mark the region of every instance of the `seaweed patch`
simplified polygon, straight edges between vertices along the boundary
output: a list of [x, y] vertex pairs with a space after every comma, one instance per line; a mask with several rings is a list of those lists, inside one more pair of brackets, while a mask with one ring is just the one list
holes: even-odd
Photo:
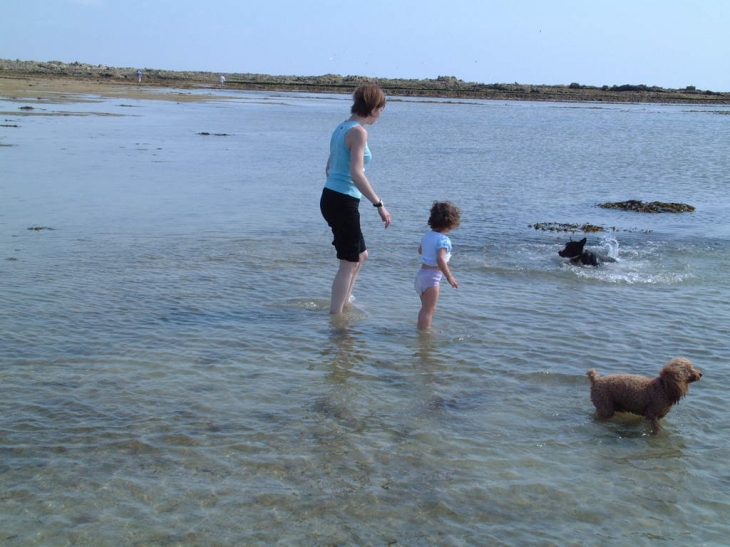
[[634, 232], [651, 233], [652, 230], [633, 228], [621, 229], [614, 226], [610, 227], [606, 227], [587, 223], [583, 224], [557, 223], [553, 222], [543, 222], [528, 225], [529, 228], [550, 232], [568, 232], [572, 233], [579, 232], [589, 233], [604, 232]]
[[695, 207], [691, 205], [681, 203], [663, 202], [656, 201], [650, 202], [644, 202], [637, 200], [630, 200], [622, 202], [608, 202], [597, 205], [602, 208], [649, 213], [672, 213], [695, 212]]
[[605, 227], [589, 224], [573, 224], [563, 223], [546, 222], [542, 223], [537, 223], [528, 226], [537, 230], [556, 232], [578, 232], [576, 231], [591, 233], [605, 231]]

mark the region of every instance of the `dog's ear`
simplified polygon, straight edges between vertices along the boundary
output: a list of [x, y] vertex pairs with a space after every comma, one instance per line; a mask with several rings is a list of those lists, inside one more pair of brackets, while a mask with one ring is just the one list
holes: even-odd
[[587, 241], [587, 237], [586, 239], [585, 237], [578, 242], [579, 243], [583, 245], [585, 245]]
[[681, 398], [685, 396], [688, 390], [688, 379], [685, 370], [671, 361], [661, 369], [659, 376], [660, 382], [663, 387], [668, 399], [671, 404], [676, 404]]

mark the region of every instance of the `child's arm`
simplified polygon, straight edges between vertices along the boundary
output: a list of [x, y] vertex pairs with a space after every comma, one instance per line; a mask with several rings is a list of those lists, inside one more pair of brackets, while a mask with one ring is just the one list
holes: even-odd
[[456, 280], [453, 276], [449, 268], [446, 258], [447, 248], [439, 248], [437, 251], [437, 263], [439, 268], [446, 278], [450, 285], [454, 288], [458, 288], [458, 284]]

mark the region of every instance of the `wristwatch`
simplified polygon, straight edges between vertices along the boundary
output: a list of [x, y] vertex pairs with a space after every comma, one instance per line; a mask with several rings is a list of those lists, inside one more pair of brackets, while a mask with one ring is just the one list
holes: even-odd
[[381, 198], [378, 202], [373, 204], [374, 207], [379, 208], [384, 206], [384, 203], [382, 199]]

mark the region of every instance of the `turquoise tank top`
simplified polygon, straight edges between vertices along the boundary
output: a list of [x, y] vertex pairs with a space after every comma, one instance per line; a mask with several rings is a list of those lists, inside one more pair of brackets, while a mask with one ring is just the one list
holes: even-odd
[[[363, 196], [353, 182], [350, 172], [351, 153], [345, 143], [345, 137], [348, 131], [359, 123], [355, 121], [345, 121], [336, 128], [331, 137], [330, 144], [330, 164], [329, 175], [324, 187], [359, 199]], [[368, 164], [372, 158], [371, 153], [366, 143], [364, 154], [364, 164]]]

